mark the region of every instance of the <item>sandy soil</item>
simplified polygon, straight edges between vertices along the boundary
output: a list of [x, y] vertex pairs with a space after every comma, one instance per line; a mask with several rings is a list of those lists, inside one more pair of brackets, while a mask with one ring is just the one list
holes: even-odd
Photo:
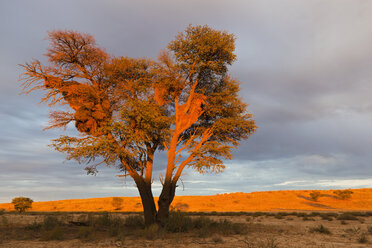
[[[310, 197], [312, 190], [273, 191], [245, 193], [220, 194], [208, 196], [176, 196], [172, 205], [176, 209], [189, 212], [190, 211], [203, 212], [214, 211], [221, 212], [225, 211], [229, 212], [240, 211], [278, 211], [282, 210], [291, 211], [300, 211], [304, 210], [315, 211], [321, 210], [334, 211], [357, 210], [372, 210], [372, 188], [366, 188], [362, 189], [352, 189], [353, 193], [350, 199], [344, 200], [338, 199], [333, 190], [319, 190], [321, 197], [315, 202]], [[80, 199], [40, 202], [34, 202], [31, 211], [55, 211], [59, 212], [64, 211], [114, 211], [113, 200], [112, 196], [104, 198]], [[143, 211], [142, 205], [139, 197], [120, 197], [123, 201], [121, 211], [132, 212], [138, 212]], [[14, 210], [13, 205], [9, 203], [0, 204], [0, 209], [10, 210]]]
[[[303, 217], [293, 216], [287, 216], [279, 218], [274, 216], [260, 216], [256, 217], [243, 215], [241, 216], [210, 216], [210, 218], [221, 220], [222, 219], [227, 219], [233, 222], [247, 223], [247, 233], [243, 235], [223, 236], [213, 235], [207, 238], [201, 238], [182, 233], [175, 234], [165, 239], [146, 240], [145, 238], [128, 237], [123, 241], [118, 241], [113, 238], [109, 238], [98, 241], [92, 241], [86, 242], [78, 239], [58, 241], [18, 240], [4, 240], [0, 243], [0, 247], [6, 247], [13, 248], [20, 247], [24, 248], [29, 247], [35, 247], [39, 248], [46, 247], [135, 247], [185, 247], [189, 248], [200, 247], [229, 247], [234, 248], [238, 247], [261, 248], [300, 248], [304, 247], [323, 248], [353, 248], [372, 247], [372, 233], [368, 231], [368, 227], [372, 228], [372, 216], [366, 217], [358, 217], [358, 220], [350, 220], [342, 221], [334, 219], [332, 220], [324, 220], [319, 216], [308, 218], [311, 220], [304, 220]], [[3, 214], [0, 218], [5, 217], [9, 225], [24, 225], [42, 220], [43, 216], [37, 215], [25, 215]], [[317, 227], [321, 224], [330, 230], [331, 234], [326, 234], [315, 232], [311, 232], [311, 228]], [[66, 221], [81, 218], [81, 215], [68, 214], [58, 217]], [[364, 233], [367, 240], [367, 243], [360, 243], [360, 239]]]

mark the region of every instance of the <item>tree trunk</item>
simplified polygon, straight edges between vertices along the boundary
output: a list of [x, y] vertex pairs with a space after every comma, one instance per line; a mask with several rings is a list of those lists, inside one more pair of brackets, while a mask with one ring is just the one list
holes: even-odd
[[141, 180], [140, 182], [136, 182], [137, 187], [139, 191], [141, 198], [144, 212], [145, 224], [145, 226], [149, 226], [155, 223], [157, 214], [155, 203], [152, 192], [151, 188], [151, 184], [152, 183], [148, 184]]
[[165, 182], [161, 193], [159, 197], [158, 204], [158, 206], [157, 223], [161, 225], [161, 226], [165, 226], [169, 216], [169, 208], [174, 198], [176, 185], [171, 182]]

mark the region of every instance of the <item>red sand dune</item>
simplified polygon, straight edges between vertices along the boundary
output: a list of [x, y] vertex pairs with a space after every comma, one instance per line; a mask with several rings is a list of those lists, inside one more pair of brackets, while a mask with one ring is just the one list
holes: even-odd
[[[303, 211], [310, 210], [317, 211], [321, 210], [332, 211], [365, 210], [369, 211], [372, 210], [372, 188], [366, 188], [362, 189], [351, 189], [353, 193], [351, 198], [344, 200], [338, 199], [334, 193], [335, 190], [317, 190], [323, 195], [316, 201], [311, 200], [310, 196], [311, 190], [294, 190], [241, 193], [220, 194], [208, 196], [176, 196], [172, 205], [173, 208], [183, 211], [197, 211], [206, 212], [210, 211], [225, 212], [248, 211]], [[104, 198], [78, 199], [41, 202], [34, 202], [30, 211], [115, 211], [115, 207], [112, 204], [112, 197]], [[123, 200], [121, 211], [142, 211], [142, 205], [139, 197], [121, 197]], [[10, 210], [14, 210], [12, 203], [4, 203], [0, 205], [0, 209]]]

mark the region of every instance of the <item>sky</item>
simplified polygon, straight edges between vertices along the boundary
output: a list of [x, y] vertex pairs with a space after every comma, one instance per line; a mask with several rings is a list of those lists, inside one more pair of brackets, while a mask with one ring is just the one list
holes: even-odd
[[[48, 146], [51, 139], [68, 134], [60, 130], [42, 131], [48, 121], [49, 108], [39, 104], [41, 93], [21, 94], [19, 78], [23, 71], [19, 65], [36, 58], [46, 62], [45, 55], [48, 46], [47, 31], [56, 30], [73, 30], [93, 35], [99, 45], [115, 56], [143, 57], [156, 58], [178, 32], [182, 32], [188, 25], [208, 25], [214, 29], [225, 30], [236, 35], [236, 49], [237, 61], [229, 68], [230, 74], [241, 82], [240, 96], [248, 105], [248, 111], [253, 114], [258, 126], [257, 131], [234, 152], [234, 159], [225, 161], [226, 169], [222, 173], [201, 175], [188, 168], [184, 174], [175, 195], [207, 195], [220, 193], [304, 189], [334, 189], [372, 187], [372, 14], [372, 0], [330, 0], [326, 1], [270, 0], [265, 1], [255, 0], [187, 0], [104, 0], [0, 0], [0, 202], [10, 202], [12, 198], [19, 196], [29, 197], [36, 201], [117, 196], [137, 196], [138, 192], [132, 180], [117, 177], [118, 173], [114, 168], [101, 167], [97, 176], [85, 175], [84, 166], [72, 161], [66, 161], [64, 156]], [[166, 155], [158, 153], [155, 158], [154, 195], [159, 195], [161, 186], [158, 177]]]

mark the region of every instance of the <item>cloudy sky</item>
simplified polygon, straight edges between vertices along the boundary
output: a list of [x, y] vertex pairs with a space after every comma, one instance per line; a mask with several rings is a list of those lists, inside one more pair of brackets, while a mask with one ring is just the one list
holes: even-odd
[[[34, 201], [114, 196], [134, 196], [139, 195], [131, 180], [124, 182], [113, 168], [102, 168], [97, 176], [87, 176], [82, 166], [70, 161], [66, 162], [64, 156], [48, 147], [51, 139], [63, 134], [61, 130], [41, 131], [48, 120], [48, 107], [38, 104], [41, 94], [22, 95], [18, 78], [22, 71], [18, 65], [35, 58], [42, 59], [48, 45], [46, 38], [48, 30], [70, 29], [94, 35], [99, 45], [115, 56], [147, 57], [154, 58], [178, 32], [182, 31], [190, 24], [204, 24], [236, 34], [238, 60], [230, 69], [231, 75], [241, 81], [241, 93], [259, 127], [256, 133], [234, 153], [234, 159], [226, 162], [226, 171], [216, 175], [200, 175], [190, 170], [186, 171], [177, 195], [201, 195], [228, 192], [245, 192], [288, 189], [316, 189], [372, 187], [372, 1], [364, 0], [305, 1], [291, 0], [252, 1], [244, 0], [132, 0], [56, 0], [0, 0], [0, 202], [10, 202], [14, 196], [30, 196]], [[154, 181], [155, 196], [160, 192], [160, 182]], [[158, 165], [164, 164], [161, 153], [156, 155]]]

